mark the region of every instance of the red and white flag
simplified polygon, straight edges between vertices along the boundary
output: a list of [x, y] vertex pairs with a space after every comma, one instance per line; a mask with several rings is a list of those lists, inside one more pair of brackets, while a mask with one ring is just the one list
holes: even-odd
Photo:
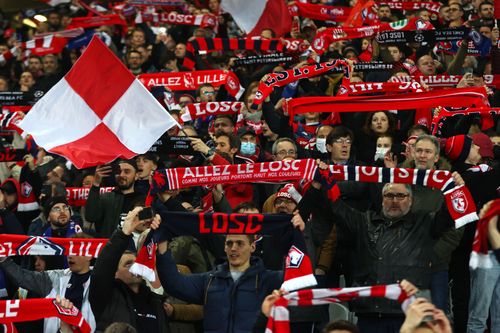
[[285, 1], [281, 0], [255, 0], [251, 1], [245, 0], [221, 0], [221, 8], [225, 11], [231, 14], [238, 26], [249, 36], [258, 36], [263, 29], [272, 29], [275, 33], [277, 37], [281, 37], [290, 32], [291, 28], [292, 19]]
[[170, 115], [100, 39], [94, 36], [89, 46], [67, 74], [37, 102], [20, 124], [21, 129], [33, 136], [37, 144], [48, 151], [64, 156], [80, 169], [109, 162], [119, 157], [128, 158], [147, 151], [165, 131], [178, 124]]

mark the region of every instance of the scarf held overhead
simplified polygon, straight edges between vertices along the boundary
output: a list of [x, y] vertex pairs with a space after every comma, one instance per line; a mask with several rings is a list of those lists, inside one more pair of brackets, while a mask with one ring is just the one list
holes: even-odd
[[310, 260], [306, 253], [306, 246], [302, 232], [295, 228], [291, 223], [292, 216], [285, 214], [237, 214], [215, 213], [200, 213], [172, 212], [167, 210], [162, 204], [158, 205], [154, 202], [153, 206], [160, 215], [163, 221], [160, 228], [149, 234], [140, 250], [136, 261], [129, 270], [134, 274], [142, 276], [150, 281], [154, 281], [155, 254], [156, 244], [166, 239], [170, 239], [176, 236], [189, 235], [196, 237], [209, 234], [219, 235], [242, 234], [274, 235], [279, 237], [281, 242], [287, 247], [291, 247], [288, 256], [285, 275], [285, 281], [281, 287], [287, 290], [294, 290], [317, 285], [314, 277]]
[[295, 115], [310, 112], [371, 112], [385, 110], [405, 110], [419, 108], [432, 108], [440, 106], [455, 107], [477, 107], [488, 106], [487, 94], [484, 87], [476, 87], [472, 88], [458, 88], [450, 90], [414, 93], [386, 96], [324, 97], [306, 97], [289, 99], [284, 103], [284, 107], [287, 111], [292, 121]]
[[[85, 206], [87, 199], [89, 194], [90, 188], [86, 187], [66, 187], [66, 198], [70, 206], [75, 206], [80, 207]], [[100, 194], [110, 192], [114, 190], [114, 187], [100, 187], [99, 190]]]
[[407, 19], [390, 23], [386, 23], [368, 26], [358, 27], [342, 27], [328, 28], [317, 34], [314, 39], [312, 45], [313, 49], [320, 55], [324, 53], [330, 44], [336, 41], [346, 40], [356, 38], [367, 38], [372, 37], [381, 32], [425, 30], [434, 29], [433, 25], [421, 19], [413, 18], [414, 19], [407, 20]]
[[280, 72], [267, 74], [267, 80], [260, 82], [251, 107], [253, 109], [257, 109], [259, 104], [261, 104], [272, 92], [275, 87], [281, 87], [300, 79], [314, 77], [328, 72], [332, 70], [341, 68], [348, 72], [349, 65], [345, 60], [333, 60], [328, 62], [318, 63], [311, 65]]
[[291, 16], [298, 16], [308, 18], [315, 20], [328, 21], [342, 22], [346, 21], [350, 14], [352, 9], [351, 7], [332, 6], [312, 4], [300, 2], [296, 1], [288, 7]]
[[181, 115], [181, 119], [185, 122], [190, 121], [197, 119], [205, 119], [210, 116], [220, 115], [224, 114], [232, 116], [240, 113], [243, 108], [244, 103], [240, 102], [233, 102], [224, 101], [220, 102], [214, 102], [194, 103], [186, 105], [187, 112]]
[[[150, 195], [154, 195], [169, 190], [174, 190], [188, 187], [246, 182], [282, 182], [288, 180], [313, 180], [317, 169], [316, 162], [312, 159], [303, 159], [247, 164], [211, 166], [165, 169], [156, 171], [152, 179]], [[475, 205], [468, 190], [465, 186], [455, 186], [450, 172], [442, 170], [424, 170], [400, 168], [385, 168], [366, 166], [350, 166], [332, 165], [330, 168], [332, 180], [341, 181], [348, 180], [362, 182], [387, 183], [400, 183], [425, 186], [438, 189], [443, 192], [449, 212], [458, 227], [470, 222], [477, 220]]]
[[265, 333], [290, 333], [289, 318], [289, 313], [288, 306], [312, 306], [344, 302], [353, 300], [357, 298], [370, 298], [374, 297], [381, 298], [385, 298], [396, 301], [401, 304], [404, 310], [411, 299], [396, 283], [391, 285], [383, 285], [359, 287], [347, 288], [338, 288], [301, 290], [284, 295], [277, 300], [271, 310]]
[[186, 48], [186, 53], [184, 59], [183, 66], [191, 70], [193, 70], [195, 66], [195, 53], [202, 51], [210, 52], [211, 51], [225, 51], [246, 50], [259, 52], [260, 51], [283, 51], [284, 46], [280, 39], [263, 39], [241, 38], [195, 38], [187, 43]]
[[91, 326], [86, 322], [81, 313], [75, 306], [69, 309], [63, 308], [57, 304], [56, 299], [52, 298], [41, 298], [39, 299], [13, 300], [0, 301], [0, 324], [4, 324], [4, 329], [6, 333], [18, 332], [12, 323], [37, 320], [45, 318], [56, 317], [70, 325], [73, 332], [78, 333], [91, 333]]
[[[455, 87], [459, 83], [463, 76], [457, 75], [440, 75], [426, 76], [420, 75], [418, 76], [409, 76], [393, 77], [391, 80], [395, 81], [396, 80], [403, 82], [407, 82], [410, 80], [419, 82], [424, 83], [428, 86], [432, 88], [447, 87]], [[487, 74], [482, 76], [485, 84], [490, 87], [500, 88], [500, 75], [496, 74]]]
[[217, 26], [217, 17], [211, 14], [195, 15], [185, 15], [174, 12], [166, 13], [145, 13], [139, 12], [136, 17], [135, 22], [137, 24], [145, 22], [164, 23], [166, 24], [179, 25], [200, 26], [202, 28], [209, 28]]
[[180, 72], [162, 72], [158, 73], [142, 74], [138, 76], [139, 81], [145, 85], [147, 89], [157, 86], [165, 86], [174, 91], [182, 91], [195, 90], [202, 84], [209, 83], [215, 87], [223, 85], [228, 92], [230, 94], [238, 100], [244, 92], [244, 88], [241, 87], [238, 77], [232, 71], [216, 70], [202, 70], [204, 71]]

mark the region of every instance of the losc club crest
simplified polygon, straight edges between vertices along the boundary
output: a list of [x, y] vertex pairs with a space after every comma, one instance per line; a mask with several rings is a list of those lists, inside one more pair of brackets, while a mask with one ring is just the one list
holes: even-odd
[[64, 255], [64, 248], [60, 245], [54, 243], [46, 238], [38, 236], [34, 236], [27, 239], [16, 248], [16, 253], [19, 255]]
[[467, 199], [463, 191], [457, 191], [456, 193], [452, 193], [451, 199], [452, 205], [454, 210], [459, 213], [463, 213], [467, 210], [468, 204]]
[[321, 50], [325, 47], [323, 38], [321, 37], [317, 38], [316, 38], [313, 43], [313, 46], [315, 50]]
[[184, 73], [183, 80], [184, 78], [184, 84], [188, 90], [193, 90], [196, 88], [194, 79], [191, 73], [187, 72], [188, 73]]
[[153, 240], [151, 240], [147, 245], [146, 247], [148, 256], [148, 259], [152, 259], [154, 257], [156, 250], [156, 246]]
[[301, 264], [304, 257], [304, 253], [294, 246], [292, 246], [290, 250], [286, 259], [286, 268], [299, 268]]
[[78, 309], [74, 306], [69, 309], [64, 308], [57, 304], [56, 300], [53, 300], [53, 303], [58, 312], [62, 315], [67, 316], [74, 316], [74, 317], [78, 316], [78, 312], [79, 313]]
[[23, 182], [20, 187], [21, 192], [24, 197], [29, 197], [32, 192], [33, 188], [32, 187], [28, 182]]

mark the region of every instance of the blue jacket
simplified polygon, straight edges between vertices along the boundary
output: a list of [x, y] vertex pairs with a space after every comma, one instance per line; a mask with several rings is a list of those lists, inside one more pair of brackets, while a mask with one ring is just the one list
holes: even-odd
[[185, 301], [191, 303], [204, 305], [204, 333], [236, 333], [251, 332], [256, 320], [259, 315], [262, 302], [274, 289], [279, 289], [283, 279], [282, 272], [266, 270], [261, 259], [256, 257], [251, 257], [251, 266], [235, 283], [232, 279], [227, 262], [218, 266], [215, 270], [206, 273], [189, 275], [181, 275], [178, 271], [169, 250], [163, 255], [157, 254], [157, 270], [162, 285], [168, 294]]

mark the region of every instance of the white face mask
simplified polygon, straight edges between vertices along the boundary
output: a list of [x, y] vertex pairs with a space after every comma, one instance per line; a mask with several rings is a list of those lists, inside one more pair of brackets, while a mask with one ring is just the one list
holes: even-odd
[[384, 158], [386, 154], [390, 149], [390, 148], [381, 147], [377, 147], [376, 150], [374, 158], [374, 161], [377, 161], [379, 159], [384, 159]]
[[321, 152], [322, 153], [327, 153], [326, 144], [326, 138], [317, 138], [316, 141], [316, 146], [317, 150]]

